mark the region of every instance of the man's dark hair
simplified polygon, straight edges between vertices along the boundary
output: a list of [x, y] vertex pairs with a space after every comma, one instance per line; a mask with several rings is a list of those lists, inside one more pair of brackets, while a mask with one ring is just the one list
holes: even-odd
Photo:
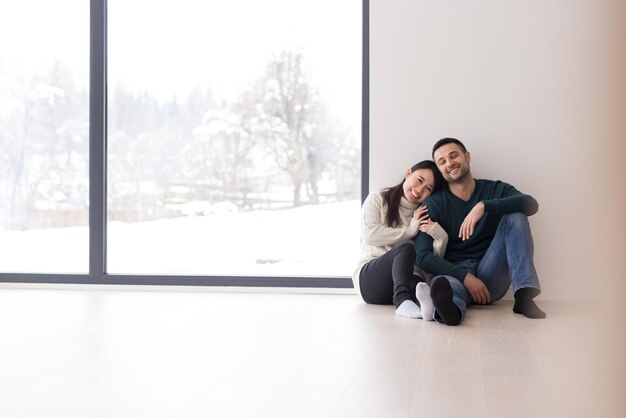
[[456, 144], [462, 149], [463, 153], [467, 152], [466, 148], [462, 142], [455, 138], [451, 138], [447, 137], [449, 138], [444, 138], [437, 141], [433, 147], [432, 153], [432, 157], [434, 160], [434, 154], [436, 150], [442, 146], [447, 144], [452, 143]]

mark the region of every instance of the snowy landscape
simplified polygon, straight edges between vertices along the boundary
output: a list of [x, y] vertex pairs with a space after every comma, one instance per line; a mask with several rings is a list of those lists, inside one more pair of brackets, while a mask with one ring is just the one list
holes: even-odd
[[[122, 274], [248, 275], [293, 276], [351, 276], [359, 254], [360, 232], [360, 201], [352, 200], [344, 202], [304, 206], [292, 209], [244, 212], [240, 213], [224, 211], [204, 216], [191, 216], [136, 223], [112, 222], [108, 223], [108, 272]], [[36, 230], [0, 232], [0, 272], [56, 273], [86, 273], [88, 269], [88, 227], [72, 227]]]
[[[139, 1], [110, 4], [107, 17], [106, 175], [97, 181], [106, 184], [107, 236], [107, 272], [112, 274], [298, 276], [351, 276], [359, 253], [361, 165], [361, 36], [360, 1], [291, 2], [287, 0], [215, 2], [181, 1], [173, 12], [170, 2]], [[89, 264], [90, 166], [94, 151], [90, 147], [89, 4], [76, 0], [57, 2], [12, 2], [9, 13], [0, 14], [0, 39], [20, 39], [20, 43], [5, 43], [0, 61], [0, 272], [87, 274]], [[323, 32], [318, 29], [321, 18], [325, 23]]]

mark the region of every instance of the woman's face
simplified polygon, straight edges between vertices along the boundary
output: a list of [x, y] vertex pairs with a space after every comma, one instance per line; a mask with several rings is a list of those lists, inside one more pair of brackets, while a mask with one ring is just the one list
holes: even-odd
[[404, 197], [410, 202], [416, 204], [421, 204], [432, 192], [434, 188], [434, 176], [431, 170], [427, 169], [419, 169], [412, 171], [409, 169], [406, 174], [404, 184], [403, 182]]

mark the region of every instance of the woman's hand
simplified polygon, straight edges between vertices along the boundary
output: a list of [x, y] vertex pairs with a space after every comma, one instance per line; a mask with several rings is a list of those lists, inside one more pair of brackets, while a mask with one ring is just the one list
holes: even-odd
[[421, 206], [415, 210], [413, 216], [414, 219], [418, 221], [421, 225], [421, 221], [428, 219], [429, 219], [428, 212], [428, 208], [425, 206]]
[[413, 217], [418, 221], [419, 227], [418, 227], [420, 232], [428, 233], [433, 228], [436, 223], [432, 221], [429, 217], [428, 212], [428, 208], [425, 206], [420, 206], [414, 213]]
[[428, 218], [429, 219], [422, 220], [420, 221], [419, 230], [421, 232], [426, 233], [430, 233], [432, 229], [437, 223]]
[[464, 241], [470, 238], [474, 231], [475, 226], [477, 222], [481, 219], [484, 214], [484, 205], [482, 202], [478, 202], [472, 209], [468, 214], [465, 219], [461, 226], [458, 236]]

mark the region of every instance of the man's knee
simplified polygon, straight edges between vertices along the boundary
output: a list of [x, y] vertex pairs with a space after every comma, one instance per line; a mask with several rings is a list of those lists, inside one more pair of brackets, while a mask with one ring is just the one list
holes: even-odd
[[528, 216], [525, 214], [521, 212], [516, 212], [512, 213], [506, 214], [502, 216], [502, 221], [511, 222], [528, 222]]
[[528, 215], [520, 212], [514, 212], [516, 213], [511, 213], [503, 215], [500, 222], [509, 227], [520, 227], [525, 228], [529, 227]]

